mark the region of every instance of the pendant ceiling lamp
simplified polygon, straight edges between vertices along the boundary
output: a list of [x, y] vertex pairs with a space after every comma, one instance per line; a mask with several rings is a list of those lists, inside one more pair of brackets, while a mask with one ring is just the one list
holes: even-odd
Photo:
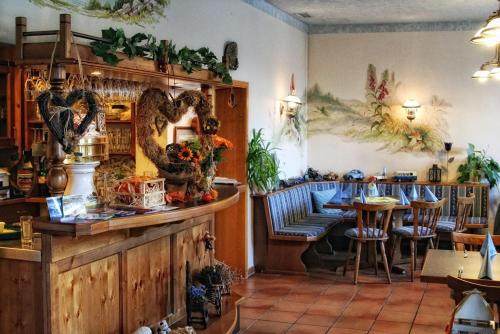
[[480, 68], [480, 69], [475, 72], [472, 76], [473, 79], [477, 79], [481, 82], [484, 82], [491, 78], [500, 79], [500, 43], [496, 48], [496, 53], [495, 58], [488, 62], [483, 63]]
[[472, 43], [481, 45], [492, 46], [497, 45], [500, 41], [500, 7], [497, 11], [493, 12], [487, 20], [483, 27], [479, 29], [471, 40]]
[[496, 54], [494, 59], [481, 65], [480, 69], [475, 72], [472, 76], [473, 79], [476, 79], [482, 82], [486, 81], [491, 78], [500, 79], [500, 8], [487, 19], [485, 24], [479, 29], [471, 40], [472, 43], [482, 45], [491, 46], [495, 46]]

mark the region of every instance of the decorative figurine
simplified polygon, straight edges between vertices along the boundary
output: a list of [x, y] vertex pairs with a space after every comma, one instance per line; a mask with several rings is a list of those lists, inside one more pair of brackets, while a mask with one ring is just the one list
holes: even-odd
[[168, 324], [166, 320], [165, 319], [158, 322], [158, 324], [156, 326], [156, 333], [161, 334], [167, 334], [171, 333], [171, 329], [170, 329]]
[[132, 333], [135, 334], [151, 334], [153, 333], [151, 329], [148, 327], [145, 326], [141, 327]]
[[224, 54], [222, 60], [223, 62], [229, 70], [237, 70], [239, 66], [238, 55], [238, 48], [237, 43], [233, 41], [228, 41], [230, 42], [226, 42], [224, 49]]
[[362, 181], [364, 178], [364, 174], [362, 171], [355, 169], [354, 169], [344, 175], [343, 177], [345, 181], [354, 181], [352, 180]]

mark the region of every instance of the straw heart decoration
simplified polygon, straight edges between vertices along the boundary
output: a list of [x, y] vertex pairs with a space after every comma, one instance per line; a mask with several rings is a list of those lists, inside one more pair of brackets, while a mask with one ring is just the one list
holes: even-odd
[[[66, 98], [55, 92], [47, 91], [41, 94], [37, 99], [40, 112], [47, 126], [53, 135], [63, 147], [64, 152], [71, 154], [75, 141], [79, 139], [85, 132], [98, 113], [99, 109], [93, 93], [88, 91], [78, 90], [74, 90], [69, 93]], [[85, 102], [88, 107], [88, 111], [76, 128], [74, 124], [74, 114], [79, 114], [72, 106], [79, 101]]]

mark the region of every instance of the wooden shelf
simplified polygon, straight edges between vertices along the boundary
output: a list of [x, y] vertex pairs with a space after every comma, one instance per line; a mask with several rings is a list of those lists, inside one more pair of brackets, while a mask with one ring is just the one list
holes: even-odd
[[130, 120], [106, 120], [106, 124], [130, 124], [133, 122]]
[[42, 120], [28, 120], [28, 124], [44, 124], [44, 121]]
[[109, 155], [112, 156], [132, 156], [134, 155], [130, 152], [109, 152]]

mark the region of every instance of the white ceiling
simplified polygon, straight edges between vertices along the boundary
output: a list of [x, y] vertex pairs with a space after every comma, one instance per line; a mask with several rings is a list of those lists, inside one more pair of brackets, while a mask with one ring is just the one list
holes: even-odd
[[[311, 25], [366, 24], [407, 23], [436, 22], [483, 21], [494, 11], [498, 8], [498, 2], [494, 0], [266, 0], [266, 1], [306, 23]], [[304, 18], [296, 14], [307, 12], [312, 18]]]

